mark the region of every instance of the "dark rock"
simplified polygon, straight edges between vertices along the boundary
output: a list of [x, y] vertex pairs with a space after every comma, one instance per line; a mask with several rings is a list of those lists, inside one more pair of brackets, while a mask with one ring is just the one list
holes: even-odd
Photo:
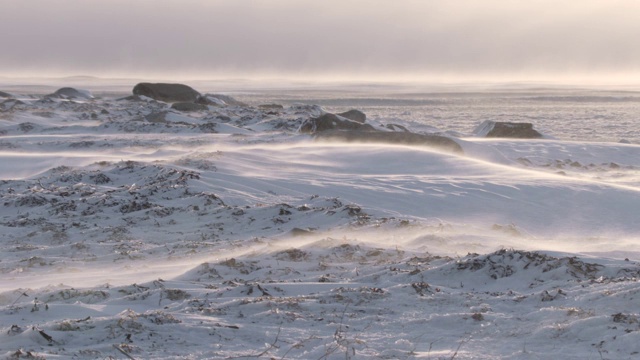
[[166, 117], [168, 113], [168, 111], [161, 111], [159, 112], [153, 112], [149, 114], [144, 117], [146, 121], [153, 123], [163, 123], [167, 122]]
[[206, 133], [217, 133], [216, 128], [216, 124], [211, 122], [209, 122], [207, 123], [201, 124], [198, 126], [201, 132]]
[[543, 136], [539, 132], [533, 129], [533, 125], [530, 123], [499, 122], [487, 120], [478, 126], [474, 131], [475, 135], [491, 138], [521, 138], [523, 139], [540, 138]]
[[86, 148], [91, 147], [95, 145], [95, 142], [93, 141], [81, 141], [77, 142], [73, 142], [69, 144], [69, 147], [72, 148]]
[[416, 145], [433, 147], [445, 151], [459, 154], [463, 153], [462, 147], [455, 141], [447, 137], [436, 135], [429, 135], [406, 132], [365, 131], [351, 130], [328, 130], [316, 134], [316, 138], [321, 139], [346, 141], [351, 142], [376, 143], [382, 143], [402, 145]]
[[19, 100], [11, 98], [8, 98], [8, 99], [4, 101], [1, 103], [0, 104], [3, 109], [8, 110], [12, 108], [17, 105], [24, 105], [25, 103]]
[[350, 120], [360, 123], [365, 123], [366, 119], [366, 114], [365, 114], [361, 111], [353, 109], [348, 111], [341, 113], [336, 114]]
[[12, 98], [13, 96], [11, 94], [1, 91], [0, 92], [0, 97], [8, 98]]
[[338, 116], [334, 114], [327, 113], [318, 117], [307, 120], [301, 125], [300, 132], [307, 133], [315, 133], [330, 130], [349, 130], [370, 131], [374, 131], [374, 128], [370, 125], [350, 120], [346, 118]]
[[240, 106], [244, 107], [248, 106], [247, 104], [237, 100], [230, 96], [221, 94], [206, 94], [199, 97], [196, 101], [197, 103], [206, 105], [231, 106]]
[[313, 233], [313, 232], [307, 229], [297, 228], [298, 227], [291, 229], [290, 234], [291, 236], [296, 237], [312, 235]]
[[161, 83], [138, 83], [133, 89], [133, 94], [145, 96], [157, 100], [167, 102], [195, 102], [200, 97], [200, 93], [188, 86], [183, 84]]
[[199, 111], [206, 110], [208, 109], [207, 105], [200, 104], [196, 103], [186, 102], [178, 102], [172, 104], [171, 108], [179, 111], [186, 112]]
[[284, 109], [284, 107], [282, 105], [278, 104], [264, 104], [257, 106], [261, 109]]
[[70, 87], [62, 87], [52, 94], [47, 95], [47, 97], [52, 97], [66, 99], [84, 99], [86, 100], [94, 98], [90, 91], [86, 90], [81, 90]]
[[31, 131], [35, 129], [36, 128], [35, 124], [29, 122], [26, 122], [18, 124], [18, 129], [26, 133]]

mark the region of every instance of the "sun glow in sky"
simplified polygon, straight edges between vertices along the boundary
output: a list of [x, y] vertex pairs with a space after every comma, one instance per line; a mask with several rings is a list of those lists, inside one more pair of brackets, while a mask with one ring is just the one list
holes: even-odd
[[640, 2], [632, 0], [537, 1], [467, 0], [446, 1], [336, 0], [314, 1], [285, 0], [263, 1], [248, 0], [180, 1], [159, 0], [151, 1], [98, 0], [90, 1], [58, 0], [1, 0], [0, 39], [3, 49], [0, 59], [0, 75], [11, 76], [69, 75], [255, 78], [259, 77], [340, 78], [367, 79], [376, 77], [402, 80], [423, 79], [553, 79], [559, 77], [580, 80], [598, 78], [613, 82], [625, 82], [640, 79]]

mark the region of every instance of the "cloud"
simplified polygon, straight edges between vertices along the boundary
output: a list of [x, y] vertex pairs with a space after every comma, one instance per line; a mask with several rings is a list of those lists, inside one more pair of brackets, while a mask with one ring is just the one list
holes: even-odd
[[640, 4], [632, 0], [561, 2], [546, 0], [523, 2], [457, 0], [453, 1], [392, 1], [388, 0], [316, 1], [279, 0], [269, 1], [233, 0], [135, 1], [9, 0], [4, 2], [0, 23], [0, 42], [5, 50], [0, 58], [0, 67], [6, 72], [28, 73], [50, 72], [105, 74], [114, 73], [193, 73], [238, 76], [264, 73], [275, 74], [431, 74], [435, 73], [464, 74], [593, 72], [638, 72], [640, 63], [640, 47], [634, 37], [640, 33], [640, 23], [634, 14], [640, 13]]

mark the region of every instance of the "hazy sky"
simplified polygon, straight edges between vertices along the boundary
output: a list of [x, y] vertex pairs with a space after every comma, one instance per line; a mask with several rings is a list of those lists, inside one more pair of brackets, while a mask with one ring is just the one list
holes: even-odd
[[637, 76], [640, 72], [640, 1], [632, 0], [335, 0], [137, 0], [0, 0], [0, 74], [18, 76], [47, 74], [108, 76], [119, 75], [211, 76], [250, 77], [263, 75], [270, 76], [343, 75], [364, 78], [372, 76], [399, 76], [403, 78], [458, 76], [503, 76], [524, 77], [580, 74], [602, 76]]

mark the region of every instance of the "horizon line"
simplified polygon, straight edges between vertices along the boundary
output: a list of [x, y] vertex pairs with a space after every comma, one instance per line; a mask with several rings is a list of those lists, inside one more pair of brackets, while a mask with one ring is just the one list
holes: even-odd
[[340, 84], [438, 85], [445, 86], [468, 85], [528, 85], [569, 86], [640, 87], [640, 72], [620, 73], [508, 73], [494, 74], [482, 73], [474, 74], [452, 73], [419, 73], [415, 74], [403, 73], [380, 73], [375, 75], [362, 73], [356, 74], [324, 73], [248, 73], [244, 74], [216, 73], [184, 73], [167, 71], [148, 73], [115, 72], [101, 73], [97, 72], [23, 73], [0, 73], [0, 81], [10, 82], [14, 85], [41, 85], [58, 81], [115, 82], [187, 82], [202, 83], [225, 82], [264, 84], [289, 83], [290, 85], [313, 84], [323, 85]]

